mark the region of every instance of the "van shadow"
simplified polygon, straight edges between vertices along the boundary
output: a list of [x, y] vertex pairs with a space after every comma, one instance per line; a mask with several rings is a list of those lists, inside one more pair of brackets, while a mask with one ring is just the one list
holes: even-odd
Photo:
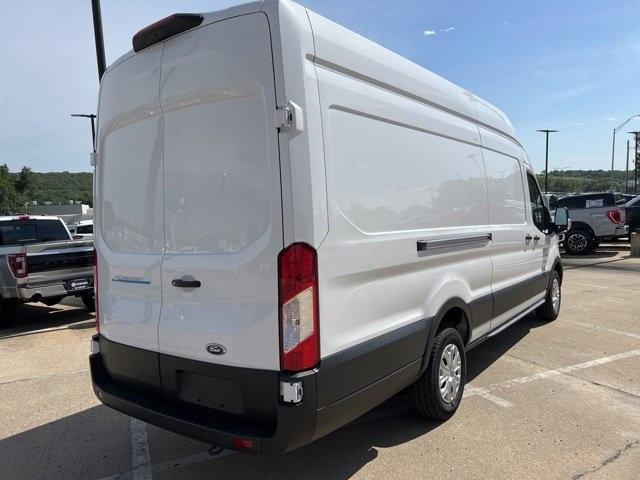
[[539, 319], [534, 313], [531, 313], [494, 337], [491, 337], [474, 349], [467, 353], [467, 374], [466, 382], [470, 383], [530, 333], [531, 330], [548, 324], [548, 321]]
[[[54, 421], [0, 440], [0, 479], [96, 479], [131, 470], [130, 422], [129, 418], [105, 406], [100, 405]], [[56, 406], [50, 405], [51, 410], [55, 410]]]
[[58, 305], [48, 306], [40, 303], [17, 305], [15, 321], [10, 326], [4, 327], [0, 324], [0, 338], [28, 335], [37, 330], [67, 326], [71, 329], [91, 328], [95, 327], [95, 316], [82, 307], [76, 308]]

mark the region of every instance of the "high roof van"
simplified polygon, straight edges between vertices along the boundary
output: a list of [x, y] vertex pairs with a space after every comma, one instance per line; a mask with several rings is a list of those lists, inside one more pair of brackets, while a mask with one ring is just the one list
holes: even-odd
[[419, 414], [442, 421], [452, 416], [461, 401], [467, 367], [465, 352], [533, 311], [552, 321], [560, 312], [562, 272], [557, 233], [567, 226], [566, 210], [558, 209], [552, 222], [528, 159], [506, 115], [486, 101], [378, 45], [288, 0], [253, 2], [209, 14], [176, 14], [147, 27], [133, 37], [133, 49], [108, 68], [100, 87], [95, 182], [96, 301], [98, 333], [92, 340], [91, 369], [94, 392], [104, 404], [154, 425], [225, 448], [279, 454], [310, 443], [354, 419], [406, 388]]

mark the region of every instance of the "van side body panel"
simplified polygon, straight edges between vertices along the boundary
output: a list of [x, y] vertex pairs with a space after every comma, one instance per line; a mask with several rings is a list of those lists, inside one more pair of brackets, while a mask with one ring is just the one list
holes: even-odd
[[[324, 358], [368, 340], [434, 316], [448, 299], [459, 296], [469, 305], [477, 299], [491, 295], [491, 251], [488, 237], [476, 244], [449, 246], [419, 252], [417, 242], [450, 241], [463, 237], [489, 235], [484, 168], [477, 125], [466, 117], [476, 114], [472, 97], [450, 87], [449, 83], [422, 70], [414, 76], [433, 85], [434, 102], [465, 112], [462, 116], [398, 94], [382, 86], [389, 65], [397, 61], [399, 83], [415, 90], [422, 84], [403, 75], [403, 69], [413, 73], [413, 64], [333, 23], [310, 12], [316, 47], [316, 57], [324, 133], [330, 229], [328, 235], [319, 250], [321, 330], [321, 353]], [[488, 331], [490, 318], [477, 318], [472, 339]], [[371, 61], [391, 60], [374, 71]], [[423, 355], [424, 347], [414, 349], [415, 360]]]

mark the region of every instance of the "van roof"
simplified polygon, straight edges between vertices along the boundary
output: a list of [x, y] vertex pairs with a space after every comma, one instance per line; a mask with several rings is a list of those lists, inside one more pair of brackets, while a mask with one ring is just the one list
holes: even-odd
[[[341, 68], [365, 77], [373, 82], [390, 86], [400, 94], [476, 122], [482, 126], [506, 137], [520, 145], [515, 129], [503, 111], [485, 100], [402, 56], [309, 10], [299, 7], [291, 10], [307, 13], [299, 17], [300, 24], [308, 22], [308, 18], [321, 27], [317, 31], [314, 27], [314, 35], [322, 36], [323, 32], [340, 34], [340, 47], [350, 54], [346, 55], [331, 56], [336, 50], [328, 49], [320, 53], [317, 45], [314, 59], [315, 63]], [[278, 11], [280, 4], [292, 6], [297, 4], [289, 0], [262, 0], [243, 3], [222, 10], [200, 14], [204, 17], [201, 26], [240, 15], [262, 11]], [[107, 73], [120, 63], [137, 54], [130, 50], [107, 68]], [[325, 52], [327, 57], [321, 57]]]

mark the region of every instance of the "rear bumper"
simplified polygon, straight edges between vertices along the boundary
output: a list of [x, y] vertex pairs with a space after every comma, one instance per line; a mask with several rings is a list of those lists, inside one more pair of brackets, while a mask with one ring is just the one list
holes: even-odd
[[[93, 291], [93, 269], [88, 267], [57, 270], [45, 271], [32, 273], [26, 278], [18, 279], [16, 286], [17, 298], [25, 301], [36, 300], [40, 297], [44, 298], [73, 295], [79, 295]], [[71, 285], [74, 280], [86, 279], [90, 280], [86, 288], [77, 289], [73, 289]]]
[[[238, 415], [223, 414], [212, 410], [188, 405], [160, 394], [154, 395], [119, 385], [111, 379], [105, 370], [99, 353], [90, 356], [90, 365], [94, 392], [101, 402], [114, 409], [148, 423], [203, 442], [229, 449], [240, 449], [238, 445], [243, 445], [242, 450], [247, 451], [269, 453], [283, 453], [310, 442], [315, 428], [316, 412], [312, 401], [305, 398], [301, 404], [294, 406], [277, 406], [277, 424], [253, 422]], [[297, 377], [303, 382], [305, 396], [314, 398], [315, 372], [308, 372]]]
[[[351, 421], [408, 386], [419, 377], [428, 329], [422, 321], [414, 325], [324, 360], [319, 368], [292, 375], [276, 372], [223, 366], [163, 355], [115, 343], [99, 335], [94, 336], [90, 362], [93, 390], [101, 402], [116, 410], [162, 428], [223, 448], [273, 454], [284, 453], [312, 442]], [[304, 393], [302, 401], [295, 405], [283, 403], [279, 396], [280, 381], [297, 381], [302, 383]], [[201, 386], [210, 381], [228, 385], [227, 392], [217, 392], [207, 399], [212, 390]], [[154, 355], [162, 371], [155, 379], [153, 369], [142, 365], [149, 355]], [[195, 397], [186, 392], [194, 386], [184, 379], [184, 373], [198, 377], [196, 389], [201, 388]], [[237, 386], [243, 395], [238, 402], [226, 394]], [[231, 400], [223, 406], [226, 412], [210, 405], [220, 401], [221, 396]], [[108, 358], [125, 353], [126, 359]]]

